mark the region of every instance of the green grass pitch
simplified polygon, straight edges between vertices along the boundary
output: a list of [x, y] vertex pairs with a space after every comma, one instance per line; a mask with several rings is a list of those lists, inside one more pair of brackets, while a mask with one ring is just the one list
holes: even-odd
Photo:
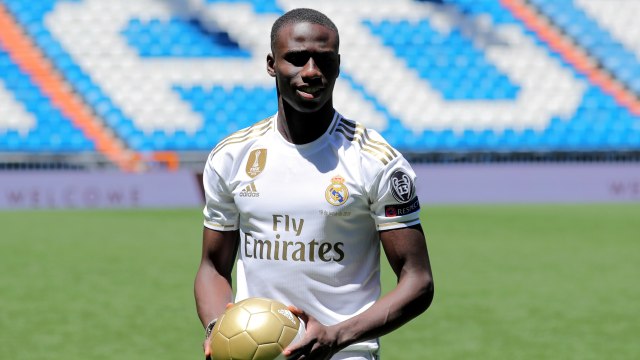
[[[433, 305], [424, 315], [382, 339], [383, 360], [428, 359], [639, 359], [640, 353], [640, 208], [639, 204], [613, 205], [424, 206], [422, 216], [434, 271], [436, 295]], [[172, 359], [201, 359], [202, 330], [195, 313], [192, 285], [200, 254], [201, 218], [199, 209], [174, 210], [80, 211], [36, 211], [0, 212], [0, 359]], [[388, 291], [394, 280], [387, 267], [383, 268], [384, 287]]]

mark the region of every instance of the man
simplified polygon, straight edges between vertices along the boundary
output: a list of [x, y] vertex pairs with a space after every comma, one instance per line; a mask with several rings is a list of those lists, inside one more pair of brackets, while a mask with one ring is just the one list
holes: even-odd
[[[276, 81], [278, 100], [277, 114], [225, 138], [212, 150], [204, 170], [204, 183], [206, 198], [202, 259], [195, 281], [195, 295], [198, 314], [203, 324], [209, 329], [228, 304], [234, 302], [231, 273], [238, 254], [236, 301], [255, 296], [271, 298], [287, 304], [306, 323], [306, 333], [303, 339], [284, 350], [288, 359], [377, 359], [378, 337], [392, 331], [426, 310], [432, 301], [434, 289], [426, 244], [419, 220], [419, 204], [415, 192], [415, 174], [406, 160], [377, 133], [341, 116], [333, 107], [332, 94], [340, 63], [338, 29], [325, 15], [310, 9], [294, 9], [276, 20], [271, 31], [271, 52], [267, 57], [267, 71]], [[380, 299], [380, 243], [398, 279], [397, 286]], [[215, 352], [205, 340], [205, 357]]]

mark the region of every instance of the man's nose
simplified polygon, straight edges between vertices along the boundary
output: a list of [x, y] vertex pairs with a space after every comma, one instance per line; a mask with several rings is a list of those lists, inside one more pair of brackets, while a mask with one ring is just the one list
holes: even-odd
[[321, 77], [322, 73], [320, 69], [315, 62], [313, 58], [314, 57], [309, 57], [301, 72], [301, 76], [304, 78], [316, 78]]

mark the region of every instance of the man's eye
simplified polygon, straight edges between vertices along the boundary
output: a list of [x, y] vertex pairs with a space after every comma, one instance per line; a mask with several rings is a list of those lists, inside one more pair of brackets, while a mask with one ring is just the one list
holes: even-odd
[[308, 61], [310, 57], [308, 54], [305, 54], [301, 53], [299, 54], [290, 54], [285, 57], [287, 61], [296, 66], [301, 66], [305, 65]]
[[318, 54], [313, 57], [317, 65], [321, 67], [325, 67], [330, 65], [334, 63], [335, 61], [335, 57], [329, 54]]

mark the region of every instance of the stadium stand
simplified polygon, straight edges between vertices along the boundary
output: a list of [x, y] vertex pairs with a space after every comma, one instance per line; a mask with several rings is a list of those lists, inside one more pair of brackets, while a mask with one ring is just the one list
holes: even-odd
[[316, 6], [335, 20], [342, 33], [343, 70], [336, 89], [336, 105], [344, 114], [379, 130], [392, 144], [416, 161], [482, 161], [639, 160], [640, 146], [640, 25], [635, 19], [640, 5], [633, 1], [563, 0], [498, 0], [390, 1], [374, 0], [312, 2], [308, 1], [210, 0], [0, 0], [0, 168], [58, 165], [65, 168], [116, 167], [133, 171], [149, 167], [200, 166], [208, 151], [224, 136], [276, 112], [275, 89], [264, 69], [270, 23], [285, 10], [297, 6]]

